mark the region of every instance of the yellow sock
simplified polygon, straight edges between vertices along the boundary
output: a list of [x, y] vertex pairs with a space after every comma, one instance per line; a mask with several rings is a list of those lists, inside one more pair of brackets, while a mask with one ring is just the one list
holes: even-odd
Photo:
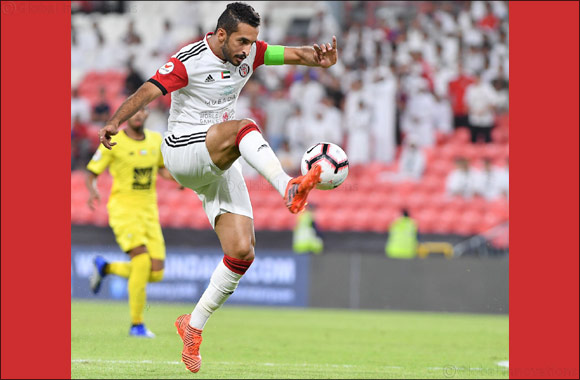
[[131, 320], [132, 324], [139, 324], [143, 323], [143, 317], [146, 300], [146, 287], [151, 270], [151, 260], [148, 254], [144, 253], [136, 256], [131, 259], [131, 271], [128, 282], [128, 291]]
[[149, 281], [150, 283], [155, 282], [160, 282], [163, 278], [164, 272], [163, 268], [162, 270], [156, 271], [151, 271], [148, 282]]
[[114, 274], [121, 277], [125, 278], [129, 278], [130, 277], [131, 269], [131, 262], [112, 262], [107, 265], [106, 270], [106, 274]]

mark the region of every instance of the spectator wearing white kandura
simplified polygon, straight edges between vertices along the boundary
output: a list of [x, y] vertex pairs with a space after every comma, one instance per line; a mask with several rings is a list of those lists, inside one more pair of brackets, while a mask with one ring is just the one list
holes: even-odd
[[343, 146], [344, 135], [342, 127], [343, 123], [342, 122], [343, 117], [341, 112], [333, 105], [333, 101], [330, 97], [325, 96], [317, 108], [316, 115], [315, 113], [316, 120], [313, 128], [308, 128], [308, 132], [312, 134], [311, 139], [312, 144], [308, 144], [309, 146], [322, 141], [330, 142], [340, 146]]
[[78, 117], [79, 121], [84, 123], [88, 123], [91, 119], [91, 107], [88, 101], [84, 98], [80, 96], [77, 88], [73, 88], [71, 94], [71, 129], [74, 120]]
[[266, 41], [270, 44], [275, 45], [280, 45], [284, 43], [285, 33], [283, 26], [278, 23], [272, 23], [270, 15], [266, 13], [262, 19], [262, 23], [260, 27], [260, 40]]
[[455, 170], [451, 171], [447, 177], [446, 182], [446, 193], [451, 196], [459, 196], [467, 199], [472, 198], [476, 191], [477, 185], [476, 181], [477, 179], [474, 171], [470, 168], [469, 161], [462, 157], [457, 157], [455, 161], [457, 166]]
[[509, 198], [509, 157], [507, 157], [506, 160], [506, 166], [497, 168], [498, 176], [498, 184], [499, 190], [501, 195], [506, 197]]
[[272, 149], [277, 150], [285, 138], [285, 130], [284, 130], [286, 121], [293, 112], [293, 107], [288, 99], [284, 90], [280, 85], [279, 87], [274, 88], [269, 97], [265, 100], [266, 105], [264, 108], [266, 112], [266, 120], [265, 131], [268, 137], [268, 140]]
[[323, 41], [332, 40], [332, 35], [338, 35], [341, 31], [337, 21], [329, 10], [326, 2], [317, 2], [319, 8], [314, 16], [310, 20], [307, 31], [309, 40], [316, 41]]
[[434, 96], [429, 90], [427, 81], [421, 78], [414, 79], [416, 90], [409, 93], [409, 98], [401, 122], [401, 129], [406, 135], [411, 136], [416, 139], [417, 144], [422, 147], [429, 147], [434, 145], [435, 141], [435, 122], [436, 102]]
[[370, 86], [372, 115], [371, 124], [373, 160], [385, 163], [389, 163], [393, 161], [395, 157], [396, 145], [396, 96], [397, 84], [396, 79], [391, 70], [383, 66], [377, 66], [374, 71], [374, 81]]
[[370, 129], [371, 111], [361, 98], [358, 103], [358, 109], [354, 112], [349, 113], [345, 117], [346, 129], [348, 134], [347, 147], [346, 152], [349, 159], [349, 164], [355, 165], [364, 164], [370, 161]]
[[491, 159], [483, 159], [483, 168], [474, 172], [476, 190], [476, 194], [481, 196], [487, 200], [493, 200], [499, 198], [502, 194], [502, 186], [501, 181], [503, 180], [501, 177], [502, 175], [498, 168], [493, 167]]
[[397, 176], [399, 180], [404, 180], [408, 179], [417, 181], [420, 180], [424, 172], [426, 164], [426, 160], [424, 152], [417, 145], [413, 138], [407, 138], [400, 157]]
[[453, 132], [454, 116], [448, 92], [449, 84], [450, 80], [454, 77], [455, 73], [454, 69], [442, 65], [437, 67], [434, 73], [434, 95], [436, 103], [435, 112], [435, 128], [442, 133], [447, 135]]
[[312, 78], [313, 74], [312, 69], [307, 68], [303, 73], [302, 80], [293, 82], [289, 89], [290, 98], [292, 102], [300, 105], [303, 114], [309, 117], [313, 117], [316, 105], [320, 102], [325, 94], [324, 87], [316, 80]]
[[344, 104], [344, 115], [345, 119], [349, 119], [354, 116], [359, 108], [360, 101], [364, 101], [370, 103], [369, 96], [369, 89], [363, 85], [362, 76], [357, 72], [353, 70], [348, 75], [352, 77], [351, 81], [350, 88], [344, 91], [345, 95]]
[[464, 66], [466, 71], [472, 74], [483, 71], [485, 68], [485, 60], [486, 56], [483, 52], [482, 45], [468, 44], [466, 49], [464, 49], [463, 56], [459, 59], [463, 58]]
[[293, 113], [287, 120], [285, 126], [286, 140], [288, 141], [291, 150], [297, 149], [305, 151], [308, 147], [306, 140], [307, 127], [312, 126], [313, 121], [304, 115], [300, 106], [296, 104], [294, 107]]
[[472, 143], [476, 143], [480, 135], [482, 135], [486, 143], [490, 143], [492, 140], [491, 132], [495, 124], [495, 109], [499, 99], [495, 90], [492, 85], [481, 80], [481, 76], [479, 74], [475, 76], [475, 82], [466, 89], [465, 96], [465, 100], [468, 110], [468, 115], [471, 132], [471, 139]]
[[166, 18], [163, 23], [163, 30], [160, 34], [155, 45], [154, 44], [153, 56], [161, 56], [163, 61], [167, 61], [169, 57], [177, 52], [180, 42], [172, 23], [170, 19]]

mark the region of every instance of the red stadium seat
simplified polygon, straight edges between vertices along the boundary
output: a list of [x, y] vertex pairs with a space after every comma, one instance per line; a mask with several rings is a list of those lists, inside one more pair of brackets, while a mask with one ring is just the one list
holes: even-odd
[[470, 143], [471, 139], [470, 141], [471, 136], [470, 131], [466, 128], [457, 128], [452, 135], [449, 141], [455, 144], [466, 144]]
[[451, 210], [454, 212], [459, 213], [463, 213], [468, 207], [469, 201], [463, 198], [459, 197], [452, 197], [450, 199], [449, 197], [449, 202], [446, 206], [446, 209]]
[[437, 233], [446, 234], [453, 233], [454, 226], [459, 222], [459, 214], [456, 213], [450, 210], [445, 210], [435, 215], [437, 215], [436, 223], [432, 227], [432, 232]]
[[479, 197], [474, 197], [466, 202], [465, 205], [465, 209], [475, 211], [481, 214], [485, 213], [487, 209], [488, 211], [489, 206], [489, 202], [484, 199], [485, 198]]
[[430, 209], [420, 211], [416, 214], [411, 214], [412, 217], [417, 221], [418, 225], [418, 229], [420, 233], [430, 233], [434, 232], [436, 224], [438, 220], [436, 212]]

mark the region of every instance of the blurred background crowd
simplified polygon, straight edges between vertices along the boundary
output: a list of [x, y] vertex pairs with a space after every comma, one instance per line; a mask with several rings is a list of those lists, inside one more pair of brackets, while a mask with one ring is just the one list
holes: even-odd
[[[262, 16], [259, 38], [270, 44], [294, 46], [328, 42], [337, 36], [340, 61], [328, 70], [287, 65], [257, 68], [238, 100], [236, 117], [255, 119], [288, 172], [298, 174], [301, 156], [308, 147], [320, 141], [334, 142], [345, 149], [352, 167], [348, 180], [338, 189], [313, 195], [318, 226], [323, 230], [385, 232], [404, 208], [417, 222], [420, 233], [470, 235], [487, 233], [502, 227], [503, 233], [493, 233], [494, 245], [507, 248], [509, 176], [509, 42], [508, 1], [375, 1], [319, 2], [267, 1], [249, 2]], [[228, 2], [165, 2], [73, 1], [71, 44], [71, 127], [73, 183], [72, 223], [106, 225], [106, 216], [88, 213], [83, 203], [82, 170], [98, 146], [97, 132], [116, 108], [179, 49], [213, 31], [218, 17]], [[243, 167], [253, 201], [256, 229], [292, 229], [295, 222], [272, 190], [247, 164]], [[160, 180], [159, 199], [162, 226], [210, 228], [202, 210], [192, 195], [166, 191], [171, 185]], [[170, 95], [160, 98], [150, 105], [146, 127], [162, 133], [166, 130]], [[185, 215], [174, 206], [191, 203], [196, 212]], [[111, 185], [104, 179], [102, 186]]]

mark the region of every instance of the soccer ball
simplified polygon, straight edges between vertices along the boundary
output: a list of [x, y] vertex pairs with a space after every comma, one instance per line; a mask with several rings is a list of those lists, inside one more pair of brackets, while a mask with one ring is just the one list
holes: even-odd
[[349, 166], [347, 155], [340, 147], [332, 143], [325, 142], [321, 142], [309, 148], [304, 154], [301, 161], [301, 171], [304, 176], [314, 165], [319, 165], [322, 170], [320, 178], [321, 182], [315, 188], [325, 190], [334, 189], [344, 182], [348, 174]]

